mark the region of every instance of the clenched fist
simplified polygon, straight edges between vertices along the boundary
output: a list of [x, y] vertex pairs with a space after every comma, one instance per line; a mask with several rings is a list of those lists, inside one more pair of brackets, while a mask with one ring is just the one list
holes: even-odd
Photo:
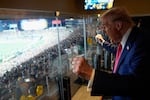
[[93, 68], [90, 66], [84, 57], [74, 57], [72, 61], [72, 67], [73, 73], [77, 74], [78, 76], [83, 78], [87, 80], [89, 80], [91, 76]]
[[96, 41], [100, 43], [103, 43], [105, 41], [101, 34], [97, 34], [95, 37]]

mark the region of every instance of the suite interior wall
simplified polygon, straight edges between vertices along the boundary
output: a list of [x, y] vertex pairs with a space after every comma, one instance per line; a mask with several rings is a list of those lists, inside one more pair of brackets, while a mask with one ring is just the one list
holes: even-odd
[[[4, 8], [17, 9], [25, 9], [34, 10], [51, 11], [58, 11], [56, 10], [67, 13], [84, 14], [93, 14], [102, 13], [102, 11], [87, 11], [83, 10], [83, 1], [85, 0], [1, 0], [0, 3], [0, 8]], [[128, 9], [131, 13], [131, 15], [149, 15], [150, 13], [150, 8], [149, 3], [150, 5], [150, 0], [115, 0], [114, 5], [115, 6], [124, 6], [128, 8]]]

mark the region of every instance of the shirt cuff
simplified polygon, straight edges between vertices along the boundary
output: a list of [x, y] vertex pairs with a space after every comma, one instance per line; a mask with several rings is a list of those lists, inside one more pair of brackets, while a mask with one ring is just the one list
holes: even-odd
[[95, 73], [95, 69], [93, 69], [92, 72], [92, 74], [88, 83], [87, 87], [87, 91], [90, 92], [92, 89], [92, 87], [94, 79]]

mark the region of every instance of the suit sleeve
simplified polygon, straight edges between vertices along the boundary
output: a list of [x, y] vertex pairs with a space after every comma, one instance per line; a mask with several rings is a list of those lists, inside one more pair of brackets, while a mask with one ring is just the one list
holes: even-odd
[[101, 71], [96, 70], [95, 73], [95, 75], [92, 87], [91, 95], [94, 96], [99, 96], [104, 94], [105, 95], [128, 95], [130, 91], [129, 90], [130, 84], [132, 83], [130, 83], [133, 79], [132, 77], [125, 75], [124, 77], [123, 75], [121, 76], [118, 74], [114, 74]]

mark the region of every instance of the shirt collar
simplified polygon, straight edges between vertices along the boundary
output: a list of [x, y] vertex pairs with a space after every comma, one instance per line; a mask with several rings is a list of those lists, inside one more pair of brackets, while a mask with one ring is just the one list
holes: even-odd
[[121, 41], [122, 48], [124, 48], [125, 45], [130, 33], [132, 29], [133, 28], [129, 28], [124, 35]]

